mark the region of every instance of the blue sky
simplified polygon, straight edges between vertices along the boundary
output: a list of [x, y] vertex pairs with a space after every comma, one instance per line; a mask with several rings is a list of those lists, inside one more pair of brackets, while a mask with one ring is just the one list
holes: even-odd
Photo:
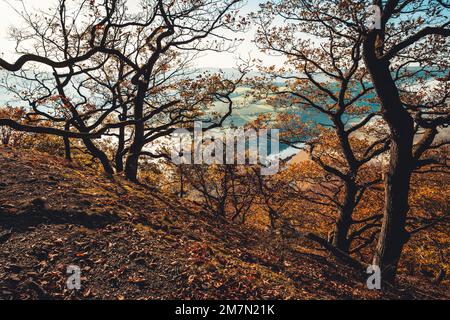
[[[254, 36], [255, 30], [253, 28], [244, 33], [231, 35], [235, 37], [244, 39], [233, 53], [214, 53], [216, 52], [209, 53], [198, 59], [198, 66], [201, 67], [228, 68], [234, 68], [238, 62], [238, 57], [245, 59], [254, 58], [263, 60], [266, 65], [281, 65], [284, 60], [283, 58], [270, 56], [266, 54], [261, 53], [252, 41]], [[257, 10], [260, 3], [266, 2], [266, 0], [248, 0], [242, 9], [241, 14], [244, 15]]]
[[[195, 67], [208, 68], [235, 68], [239, 57], [247, 59], [248, 57], [262, 59], [267, 65], [280, 64], [281, 59], [278, 57], [271, 57], [261, 53], [252, 42], [254, 33], [254, 29], [242, 34], [231, 34], [231, 36], [244, 39], [236, 49], [234, 53], [224, 52], [226, 53], [205, 53], [200, 56], [195, 63]], [[14, 51], [14, 42], [8, 39], [8, 28], [21, 23], [18, 14], [10, 7], [13, 6], [18, 9], [22, 8], [20, 2], [16, 0], [0, 0], [0, 51], [4, 59], [11, 60], [15, 58]], [[57, 1], [53, 0], [25, 0], [27, 8], [32, 12], [32, 8], [44, 9], [49, 7]], [[247, 0], [241, 14], [246, 14], [257, 9], [259, 4], [265, 2], [264, 0]]]

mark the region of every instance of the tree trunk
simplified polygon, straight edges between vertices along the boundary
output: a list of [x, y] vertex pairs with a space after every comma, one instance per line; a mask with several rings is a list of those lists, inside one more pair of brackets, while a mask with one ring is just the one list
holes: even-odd
[[139, 81], [138, 87], [138, 91], [135, 102], [134, 107], [134, 119], [137, 121], [134, 126], [134, 138], [132, 143], [130, 147], [129, 153], [126, 160], [125, 169], [125, 174], [126, 178], [130, 181], [136, 182], [138, 173], [138, 165], [140, 154], [142, 150], [144, 143], [144, 124], [142, 120], [143, 116], [143, 107], [145, 95], [145, 92], [147, 88], [147, 82], [143, 81]]
[[122, 127], [119, 129], [119, 133], [117, 149], [115, 154], [114, 159], [116, 170], [119, 174], [119, 172], [123, 172], [124, 168], [123, 159], [123, 153], [125, 146], [125, 129], [126, 128]]
[[[119, 127], [118, 142], [116, 153], [114, 158], [116, 170], [118, 173], [124, 171], [124, 165], [123, 161], [125, 146], [125, 141], [126, 127]], [[119, 88], [117, 98], [122, 107], [122, 111], [119, 117], [119, 121], [126, 121], [128, 116], [128, 109], [127, 104], [123, 101]], [[121, 76], [123, 71], [123, 66], [121, 66], [120, 72]]]
[[[83, 138], [82, 140], [85, 146], [91, 154], [101, 162], [103, 169], [105, 173], [108, 177], [112, 177], [114, 173], [113, 167], [112, 167], [106, 154], [100, 149], [96, 146], [90, 138]], [[74, 125], [76, 129], [83, 133], [87, 133], [89, 132], [84, 124], [80, 120], [78, 123], [74, 121]]]
[[83, 139], [83, 141], [85, 145], [88, 150], [95, 158], [99, 159], [102, 165], [103, 169], [105, 173], [108, 177], [112, 177], [114, 173], [113, 167], [111, 165], [108, 158], [104, 152], [95, 146], [95, 144], [89, 139]]
[[408, 135], [393, 138], [391, 142], [390, 157], [389, 167], [385, 175], [385, 197], [384, 214], [381, 231], [373, 260], [373, 264], [379, 266], [382, 271], [383, 279], [389, 282], [393, 282], [395, 278], [397, 267], [404, 244], [408, 241], [409, 237], [405, 229], [406, 217], [409, 209], [408, 202], [409, 186], [411, 174], [411, 160], [412, 136]]
[[2, 136], [2, 143], [4, 146], [8, 146], [10, 142], [12, 129], [4, 127], [1, 127], [2, 131], [3, 129]]
[[[72, 161], [71, 155], [71, 151], [70, 140], [68, 137], [63, 137], [64, 146], [65, 150], [65, 159], [70, 162]], [[66, 122], [65, 127], [65, 131], [69, 131], [70, 127], [70, 122]]]
[[118, 173], [123, 172], [124, 168], [123, 157], [121, 154], [117, 153], [115, 156], [115, 162], [116, 172]]
[[[112, 167], [106, 154], [102, 150], [98, 148], [90, 138], [84, 138], [82, 140], [85, 146], [91, 154], [101, 162], [103, 169], [105, 173], [108, 177], [112, 177], [114, 173], [113, 167]], [[79, 123], [75, 122], [74, 125], [80, 132], [87, 133], [89, 132], [84, 124], [80, 120]]]
[[179, 197], [182, 198], [184, 197], [184, 174], [183, 167], [182, 163], [179, 167], [180, 184]]
[[414, 121], [402, 104], [398, 90], [389, 70], [389, 61], [379, 59], [375, 53], [380, 49], [376, 47], [378, 37], [376, 33], [371, 33], [364, 43], [364, 60], [369, 71], [382, 108], [382, 115], [389, 127], [391, 136], [389, 167], [385, 175], [385, 200], [383, 218], [381, 230], [372, 264], [380, 267], [384, 281], [394, 282], [398, 264], [403, 247], [408, 238], [405, 228], [407, 213], [409, 209], [408, 199], [410, 179], [413, 167], [412, 162], [412, 155], [414, 131]]
[[340, 210], [338, 219], [336, 223], [335, 228], [333, 232], [333, 239], [332, 244], [337, 248], [344, 252], [348, 253], [350, 248], [350, 240], [348, 239], [348, 235], [352, 222], [352, 215], [356, 205], [356, 199], [357, 189], [356, 185], [351, 181], [346, 182], [344, 192], [345, 192], [343, 205]]
[[139, 157], [139, 153], [136, 153], [130, 152], [126, 160], [125, 169], [125, 174], [126, 178], [130, 181], [136, 182], [138, 179], [137, 180], [138, 167]]

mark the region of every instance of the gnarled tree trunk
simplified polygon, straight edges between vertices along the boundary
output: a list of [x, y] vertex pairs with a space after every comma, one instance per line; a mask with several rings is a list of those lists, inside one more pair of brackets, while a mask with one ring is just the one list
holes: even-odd
[[[66, 135], [65, 137], [63, 137], [64, 146], [65, 150], [65, 159], [70, 162], [72, 161], [71, 155], [71, 151], [70, 140]], [[70, 121], [66, 122], [64, 129], [67, 131], [69, 131], [70, 127]]]
[[397, 268], [403, 247], [408, 238], [405, 228], [407, 214], [409, 209], [408, 202], [409, 187], [413, 166], [412, 156], [414, 132], [414, 121], [401, 102], [398, 90], [389, 70], [389, 62], [377, 57], [376, 52], [377, 37], [376, 33], [370, 33], [364, 44], [364, 59], [371, 76], [373, 83], [381, 104], [383, 117], [389, 127], [391, 136], [389, 165], [385, 177], [385, 201], [381, 231], [372, 264], [380, 266], [384, 280], [390, 282], [394, 281]]
[[113, 167], [112, 167], [106, 154], [95, 145], [91, 140], [92, 139], [83, 139], [83, 142], [90, 153], [101, 162], [103, 168], [105, 173], [108, 177], [112, 177], [114, 173]]
[[333, 237], [332, 244], [337, 248], [347, 253], [348, 253], [350, 246], [350, 240], [348, 239], [348, 235], [352, 222], [352, 215], [356, 205], [357, 187], [352, 180], [345, 183], [344, 196], [344, 201], [339, 213], [338, 219], [336, 223], [335, 228], [333, 232]]
[[121, 127], [119, 130], [118, 139], [118, 143], [116, 152], [114, 156], [114, 160], [117, 173], [123, 172], [124, 168], [123, 159], [123, 154], [125, 147], [125, 127]]
[[143, 112], [143, 107], [145, 95], [145, 92], [147, 88], [147, 82], [143, 81], [139, 81], [138, 90], [134, 107], [134, 118], [136, 122], [134, 126], [134, 136], [133, 141], [130, 147], [125, 166], [125, 174], [126, 178], [130, 181], [137, 181], [138, 169], [139, 158], [144, 144], [144, 131]]

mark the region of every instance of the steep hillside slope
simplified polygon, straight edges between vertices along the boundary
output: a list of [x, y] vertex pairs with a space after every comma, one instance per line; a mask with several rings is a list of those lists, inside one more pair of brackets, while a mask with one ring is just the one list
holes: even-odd
[[[356, 271], [341, 265], [318, 250], [312, 250], [313, 245], [294, 239], [283, 246], [273, 237], [243, 226], [224, 223], [205, 216], [195, 205], [160, 193], [145, 186], [133, 185], [118, 177], [111, 181], [87, 169], [82, 169], [61, 159], [43, 154], [0, 147], [0, 299], [165, 299], [169, 298], [274, 299], [286, 299], [409, 298], [440, 298], [444, 296], [427, 287], [408, 289], [405, 282], [403, 289], [384, 292], [366, 290], [364, 277]], [[75, 265], [81, 267], [81, 290], [69, 290], [66, 286], [68, 265]]]

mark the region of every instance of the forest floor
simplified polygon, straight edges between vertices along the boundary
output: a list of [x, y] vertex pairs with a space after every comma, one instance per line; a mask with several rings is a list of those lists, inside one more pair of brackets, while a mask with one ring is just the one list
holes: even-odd
[[[422, 279], [400, 278], [399, 287], [383, 290], [367, 290], [365, 274], [341, 264], [310, 243], [297, 239], [282, 244], [269, 234], [245, 226], [221, 222], [200, 213], [200, 209], [190, 202], [166, 195], [145, 186], [132, 184], [119, 177], [111, 180], [58, 158], [39, 153], [0, 147], [0, 299], [315, 299], [449, 299], [446, 287], [437, 287]], [[70, 264], [81, 268], [81, 290], [67, 289], [67, 268]]]

